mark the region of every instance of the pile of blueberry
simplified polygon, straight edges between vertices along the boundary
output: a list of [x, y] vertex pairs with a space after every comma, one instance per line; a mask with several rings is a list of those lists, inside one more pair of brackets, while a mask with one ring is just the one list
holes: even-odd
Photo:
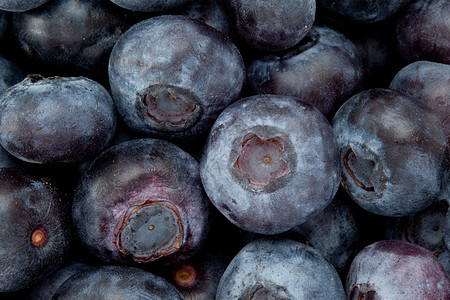
[[450, 22], [449, 0], [223, 0], [0, 0], [0, 299], [146, 299], [289, 300], [300, 299], [397, 300], [450, 300]]

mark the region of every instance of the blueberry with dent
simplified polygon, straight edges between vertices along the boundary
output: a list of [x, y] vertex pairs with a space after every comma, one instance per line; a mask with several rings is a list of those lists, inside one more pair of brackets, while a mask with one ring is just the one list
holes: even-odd
[[198, 164], [191, 156], [173, 144], [166, 141], [151, 139], [138, 139], [118, 144], [110, 148], [97, 157], [84, 172], [75, 192], [72, 217], [76, 231], [81, 241], [93, 255], [107, 262], [142, 264], [153, 262], [167, 263], [186, 259], [198, 251], [206, 238], [209, 224], [209, 202], [202, 188], [199, 175]]
[[236, 46], [223, 34], [202, 22], [178, 15], [152, 17], [135, 25], [122, 35], [114, 47], [109, 62], [109, 77], [112, 94], [121, 117], [130, 128], [143, 134], [173, 139], [186, 139], [206, 134], [216, 117], [224, 108], [237, 99], [241, 91], [245, 77], [245, 69], [243, 60]]
[[280, 233], [303, 223], [324, 209], [333, 198], [339, 185], [340, 173], [339, 152], [330, 124], [319, 110], [295, 97], [276, 95], [258, 95], [241, 99], [226, 108], [216, 120], [209, 134], [200, 162], [200, 175], [207, 194], [214, 205], [227, 219], [240, 228], [248, 231], [266, 234]]

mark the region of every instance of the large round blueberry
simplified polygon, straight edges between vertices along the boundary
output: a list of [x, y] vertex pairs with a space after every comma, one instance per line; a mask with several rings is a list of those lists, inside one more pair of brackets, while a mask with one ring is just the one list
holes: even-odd
[[119, 112], [128, 126], [139, 132], [172, 138], [181, 138], [192, 137], [206, 133], [219, 113], [239, 96], [245, 77], [245, 70], [242, 58], [236, 46], [224, 35], [202, 22], [183, 16], [166, 15], [152, 18], [141, 22], [132, 27], [122, 36], [114, 47], [110, 58], [109, 71], [111, 90]]
[[333, 126], [341, 153], [341, 161], [343, 165], [342, 184], [352, 198], [363, 208], [373, 213], [388, 216], [402, 216], [414, 213], [423, 209], [434, 201], [447, 184], [449, 169], [449, 156], [446, 138], [440, 121], [437, 115], [422, 102], [397, 91], [382, 88], [364, 91], [354, 96], [344, 103], [333, 118]]
[[333, 198], [339, 185], [340, 175], [339, 151], [330, 124], [319, 110], [295, 97], [272, 95], [258, 95], [242, 99], [226, 108], [217, 119], [207, 139], [200, 166], [201, 178], [206, 191], [213, 204], [234, 224], [243, 229], [254, 232], [269, 234], [280, 233], [304, 222], [324, 209]]
[[410, 299], [440, 299], [444, 300], [448, 299], [450, 287], [450, 281], [448, 276], [442, 266], [432, 253], [421, 247], [401, 241], [390, 240], [376, 242], [370, 245], [360, 251], [353, 261], [347, 276], [346, 289], [349, 299], [380, 299], [387, 300]]
[[248, 244], [236, 255], [228, 266], [219, 283], [216, 299], [221, 300], [260, 299], [288, 299], [292, 300], [309, 299], [326, 299], [333, 300], [346, 299], [343, 285], [335, 269], [318, 251], [304, 244], [288, 239], [266, 238], [253, 241]]
[[0, 98], [0, 142], [5, 149], [13, 155], [20, 159], [28, 162], [44, 164], [53, 163], [70, 163], [83, 161], [92, 158], [107, 146], [114, 134], [116, 119], [114, 103], [106, 89], [98, 83], [83, 77], [58, 77], [44, 78], [38, 75], [30, 75], [26, 79], [10, 88]]
[[102, 267], [93, 268], [86, 271], [80, 272], [71, 277], [60, 286], [52, 298], [53, 300], [74, 299], [95, 299], [99, 300], [118, 299], [123, 299], [138, 300], [142, 299], [163, 300], [181, 300], [183, 299], [174, 286], [169, 283], [164, 279], [149, 272], [136, 268], [125, 266], [100, 266]]
[[0, 241], [0, 293], [21, 290], [41, 280], [60, 267], [64, 262], [69, 251], [71, 237], [69, 207], [60, 188], [56, 187], [53, 179], [34, 176], [16, 169], [8, 168], [0, 168]]
[[360, 90], [363, 77], [363, 68], [361, 60], [357, 54], [355, 46], [343, 35], [327, 27], [313, 27], [304, 39], [292, 49], [285, 53], [272, 54], [255, 60], [251, 63], [247, 71], [248, 82], [254, 91], [259, 94], [275, 94], [296, 96], [315, 106], [326, 115], [332, 117], [343, 102]]
[[208, 230], [209, 210], [209, 202], [202, 188], [199, 175], [198, 164], [191, 156], [176, 146], [166, 141], [151, 139], [138, 139], [119, 144], [110, 148], [97, 157], [85, 171], [75, 192], [72, 217], [78, 236], [90, 252], [105, 261], [124, 263], [146, 263], [154, 261], [176, 261], [192, 256], [202, 246]]
[[28, 0], [24, 1], [10, 0], [0, 0], [0, 10], [3, 10], [13, 12], [22, 12], [30, 10], [35, 8], [49, 1], [50, 0]]
[[175, 8], [189, 2], [189, 0], [162, 0], [164, 1], [158, 0], [110, 0], [115, 4], [121, 7], [132, 11], [149, 12], [159, 12], [161, 11]]
[[310, 29], [315, 19], [316, 3], [314, 0], [293, 0], [285, 1], [263, 0], [252, 1], [246, 0], [228, 0], [230, 6], [234, 14], [237, 31], [240, 35], [248, 44], [257, 49], [267, 51], [280, 51], [292, 47], [302, 40]]

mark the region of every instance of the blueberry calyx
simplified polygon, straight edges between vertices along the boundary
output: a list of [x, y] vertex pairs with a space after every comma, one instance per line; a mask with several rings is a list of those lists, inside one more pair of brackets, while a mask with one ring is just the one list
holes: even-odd
[[31, 243], [34, 247], [38, 248], [42, 248], [43, 247], [47, 244], [48, 240], [48, 234], [44, 227], [39, 226], [32, 232], [31, 237]]
[[114, 243], [121, 253], [127, 255], [131, 255], [136, 262], [147, 262], [156, 260], [162, 257], [176, 252], [181, 246], [183, 242], [184, 230], [181, 220], [181, 216], [178, 210], [170, 204], [163, 202], [152, 202], [149, 200], [141, 205], [131, 207], [126, 214], [116, 235]]
[[174, 270], [173, 274], [173, 278], [176, 285], [185, 288], [193, 287], [198, 278], [198, 273], [194, 266], [187, 264], [185, 264]]
[[248, 181], [252, 188], [256, 189], [266, 187], [271, 180], [279, 178], [289, 173], [290, 169], [288, 164], [283, 157], [284, 147], [284, 140], [279, 136], [263, 139], [255, 134], [252, 133], [245, 136], [241, 146], [242, 146], [241, 152], [236, 160], [235, 165], [237, 170], [243, 173], [248, 177]]
[[357, 284], [358, 285], [354, 285], [349, 296], [349, 300], [375, 300], [375, 297], [376, 291], [372, 290], [370, 290], [366, 292], [361, 291], [360, 289], [361, 285]]
[[356, 184], [356, 185], [365, 190], [370, 192], [374, 192], [376, 190], [372, 184], [371, 179], [373, 169], [375, 165], [374, 161], [367, 159], [357, 157], [357, 156], [352, 149], [353, 148], [349, 148], [346, 153], [343, 160], [345, 169], [349, 175]]
[[142, 101], [146, 109], [146, 113], [149, 118], [165, 130], [170, 131], [180, 131], [192, 127], [198, 120], [201, 108], [197, 97], [187, 90], [179, 87], [166, 85], [153, 85], [146, 91], [142, 97]]

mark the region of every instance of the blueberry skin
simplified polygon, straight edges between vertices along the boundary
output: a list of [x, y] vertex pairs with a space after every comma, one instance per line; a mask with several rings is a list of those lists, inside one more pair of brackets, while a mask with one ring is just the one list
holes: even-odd
[[449, 167], [449, 154], [445, 135], [439, 118], [433, 111], [420, 101], [393, 90], [379, 88], [364, 91], [354, 96], [344, 103], [333, 118], [333, 127], [341, 153], [341, 161], [343, 165], [342, 179], [341, 183], [354, 201], [364, 209], [376, 214], [386, 216], [404, 216], [420, 211], [432, 203], [444, 188], [448, 179]]
[[188, 0], [111, 0], [111, 2], [121, 7], [132, 11], [149, 12], [160, 12], [166, 10], [172, 9], [180, 6], [190, 1]]
[[184, 16], [168, 15], [151, 18], [135, 25], [125, 32], [114, 47], [110, 58], [109, 75], [111, 91], [120, 115], [128, 126], [134, 130], [145, 134], [174, 139], [184, 139], [206, 134], [218, 114], [239, 96], [245, 77], [245, 69], [242, 57], [234, 44], [224, 35], [202, 22]]
[[450, 65], [446, 64], [427, 61], [416, 61], [402, 68], [393, 78], [390, 84], [389, 88], [403, 92], [422, 101], [436, 112], [443, 124], [444, 130], [446, 134], [448, 143], [450, 144]]
[[274, 234], [283, 232], [303, 223], [324, 209], [333, 198], [339, 185], [340, 175], [339, 151], [330, 124], [319, 110], [295, 97], [275, 95], [256, 95], [239, 100], [226, 108], [216, 120], [205, 143], [205, 148], [200, 161], [200, 175], [206, 192], [213, 204], [229, 221], [244, 230], [266, 234]]
[[84, 172], [75, 191], [72, 209], [72, 217], [75, 229], [79, 237], [90, 253], [107, 262], [134, 264], [143, 264], [153, 262], [164, 264], [186, 259], [196, 253], [203, 244], [207, 234], [209, 225], [209, 202], [202, 188], [199, 175], [198, 164], [191, 156], [170, 142], [153, 139], [138, 139], [118, 144], [110, 148], [97, 157]]
[[174, 287], [164, 279], [149, 272], [137, 268], [126, 266], [103, 266], [83, 271], [76, 274], [64, 282], [51, 299], [55, 300], [72, 299], [96, 299], [100, 300], [115, 299], [124, 299], [137, 300], [141, 299], [170, 300], [181, 300], [183, 299]]
[[228, 299], [319, 299], [346, 299], [343, 285], [337, 273], [331, 264], [316, 250], [304, 244], [289, 239], [273, 238], [264, 238], [249, 243], [236, 255], [228, 266], [220, 281], [216, 298], [217, 300]]
[[317, 3], [319, 9], [328, 13], [345, 21], [349, 21], [359, 23], [374, 23], [383, 20], [392, 15], [399, 10], [412, 0], [345, 0], [341, 1], [325, 0], [318, 0]]
[[340, 275], [344, 278], [351, 263], [359, 248], [359, 233], [358, 224], [355, 216], [355, 212], [350, 205], [348, 197], [344, 191], [340, 190], [328, 206], [316, 216], [310, 220], [299, 226], [294, 227], [291, 231], [301, 236], [311, 246], [319, 251], [335, 268]]
[[401, 13], [397, 18], [396, 29], [396, 42], [399, 54], [405, 63], [409, 63], [420, 60], [424, 60], [450, 64], [450, 27], [447, 21], [450, 14], [450, 3], [446, 0], [421, 0], [411, 2]]
[[61, 285], [72, 276], [80, 272], [85, 271], [95, 267], [74, 261], [71, 261], [66, 264], [40, 282], [35, 285], [29, 289], [29, 293], [26, 298], [28, 300], [36, 300], [51, 299]]
[[449, 206], [446, 200], [434, 201], [430, 206], [419, 212], [402, 218], [389, 218], [387, 222], [385, 238], [390, 239], [402, 240], [406, 242], [420, 246], [430, 251], [436, 257], [437, 257], [448, 274], [450, 274], [450, 251], [445, 244], [445, 219]]
[[315, 106], [323, 113], [331, 118], [343, 102], [356, 93], [360, 91], [363, 78], [363, 65], [352, 42], [342, 34], [330, 28], [324, 27], [312, 27], [303, 41], [287, 52], [269, 55], [254, 60], [247, 69], [247, 79], [254, 92], [258, 94], [274, 94], [295, 96]]
[[239, 34], [251, 47], [264, 51], [282, 51], [294, 46], [303, 39], [309, 30], [310, 30], [315, 18], [316, 4], [315, 0], [291, 0], [282, 2], [271, 0], [272, 1], [262, 0], [253, 1], [245, 0], [228, 0], [234, 16], [237, 30]]
[[12, 61], [0, 54], [0, 96], [4, 92], [10, 87], [18, 83], [24, 79], [24, 75], [20, 67], [16, 63]]
[[50, 0], [29, 0], [25, 1], [9, 0], [0, 0], [0, 10], [3, 10], [13, 12], [23, 12], [36, 8], [41, 5], [49, 1]]
[[122, 33], [130, 27], [129, 21], [125, 18], [125, 14], [121, 12], [112, 5], [100, 0], [53, 0], [47, 4], [28, 12], [14, 15], [12, 24], [15, 37], [26, 56], [31, 59], [34, 63], [38, 62], [46, 68], [50, 65], [59, 67], [58, 74], [64, 72], [79, 75], [83, 72], [90, 77], [94, 73], [101, 73], [102, 77], [106, 72], [111, 49]]
[[61, 163], [77, 163], [92, 158], [105, 148], [113, 137], [116, 120], [114, 103], [106, 89], [98, 83], [84, 77], [53, 77], [45, 78], [38, 75], [29, 75], [26, 79], [7, 90], [0, 98], [0, 142], [5, 149], [16, 157], [27, 162], [40, 164]]
[[384, 300], [405, 299], [440, 299], [444, 300], [448, 299], [448, 293], [450, 289], [450, 281], [448, 276], [442, 266], [432, 253], [421, 247], [401, 241], [391, 240], [385, 240], [371, 244], [360, 251], [353, 261], [348, 274], [346, 284], [346, 291], [350, 300], [363, 299], [380, 299]]
[[9, 292], [21, 290], [43, 279], [61, 266], [65, 261], [69, 253], [71, 237], [70, 225], [69, 208], [61, 190], [56, 186], [51, 178], [38, 177], [13, 168], [0, 168], [0, 221], [2, 225], [0, 229], [0, 235], [2, 242], [0, 246], [0, 292]]

